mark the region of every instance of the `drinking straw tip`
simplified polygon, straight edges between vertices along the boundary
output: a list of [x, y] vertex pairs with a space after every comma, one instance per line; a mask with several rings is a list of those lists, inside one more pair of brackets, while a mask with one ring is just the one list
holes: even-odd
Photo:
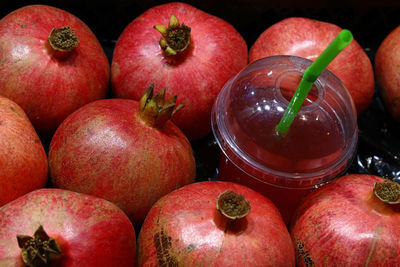
[[309, 67], [305, 71], [302, 79], [296, 91], [282, 117], [279, 123], [276, 127], [276, 130], [279, 136], [284, 136], [288, 132], [289, 128], [295, 117], [297, 113], [301, 107], [312, 85], [321, 73], [338, 54], [352, 41], [353, 37], [352, 33], [349, 30], [343, 29], [337, 36]]

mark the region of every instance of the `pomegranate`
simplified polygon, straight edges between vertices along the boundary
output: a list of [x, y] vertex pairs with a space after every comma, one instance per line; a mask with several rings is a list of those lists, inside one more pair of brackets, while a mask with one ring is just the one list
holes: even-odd
[[177, 188], [194, 181], [195, 173], [195, 161], [190, 143], [184, 135], [169, 119], [182, 106], [175, 107], [176, 97], [164, 102], [165, 90], [160, 91], [153, 99], [153, 86], [149, 86], [139, 103], [133, 100], [123, 99], [111, 99], [99, 100], [88, 104], [73, 113], [60, 125], [51, 141], [49, 151], [49, 169], [52, 182], [57, 187], [101, 197], [113, 202], [126, 212], [135, 225], [139, 226], [154, 202], [164, 195]]
[[44, 135], [51, 136], [59, 124], [73, 111], [87, 103], [105, 97], [106, 90], [108, 85], [110, 68], [108, 60], [98, 40], [88, 27], [83, 22], [73, 15], [60, 9], [43, 5], [32, 5], [23, 7], [12, 12], [0, 20], [0, 94], [13, 100], [24, 109], [40, 136]]
[[400, 123], [400, 26], [399, 26], [391, 32], [383, 41], [379, 47], [375, 59], [375, 68], [376, 74], [380, 87], [380, 92], [385, 104], [387, 110], [398, 123]]
[[31, 123], [22, 108], [11, 100], [0, 96], [0, 189], [0, 206], [1, 206], [31, 191], [45, 186], [48, 176], [48, 167], [47, 156], [40, 140]]
[[102, 199], [61, 189], [41, 189], [29, 193], [0, 208], [0, 265], [4, 267], [13, 266], [59, 266], [63, 267], [74, 266], [134, 266], [136, 244], [135, 233], [133, 226], [125, 214], [114, 204]]
[[[342, 29], [336, 25], [330, 23], [299, 17], [292, 17], [283, 20], [271, 26], [262, 33], [251, 47], [249, 55], [249, 61], [251, 62], [264, 57], [276, 55], [292, 55], [307, 58], [314, 61], [339, 33]], [[372, 99], [374, 91], [374, 75], [372, 65], [367, 55], [355, 39], [330, 63], [328, 67], [343, 83], [353, 98], [358, 115], [366, 110]]]
[[400, 244], [399, 240], [400, 234], [400, 184], [372, 175], [354, 175], [344, 176], [311, 192], [300, 206], [291, 229], [292, 237], [296, 247], [297, 266], [397, 266], [400, 262]]
[[247, 64], [247, 46], [241, 35], [227, 22], [187, 4], [174, 2], [161, 5], [149, 9], [130, 23], [124, 30], [118, 39], [115, 48], [111, 68], [111, 76], [112, 90], [115, 96], [137, 100], [141, 97], [142, 89], [147, 85], [149, 80], [154, 82], [157, 87], [169, 89], [168, 97], [175, 94], [179, 94], [179, 103], [185, 104], [185, 109], [174, 116], [173, 121], [185, 134], [189, 140], [200, 139], [211, 132], [210, 119], [212, 106], [215, 99], [225, 82], [235, 74]]
[[288, 231], [278, 211], [269, 199], [254, 191], [241, 185], [228, 182], [208, 181], [200, 182], [185, 186], [168, 194], [155, 203], [149, 212], [142, 226], [138, 239], [138, 266], [264, 266], [295, 266], [294, 251]]

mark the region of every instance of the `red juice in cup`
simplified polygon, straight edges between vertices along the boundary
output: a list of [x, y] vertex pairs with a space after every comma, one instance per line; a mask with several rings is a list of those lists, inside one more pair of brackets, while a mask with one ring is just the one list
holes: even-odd
[[312, 62], [306, 59], [290, 56], [275, 56], [255, 61], [230, 80], [221, 91], [213, 107], [212, 122], [213, 132], [222, 151], [218, 179], [236, 182], [254, 189], [270, 198], [279, 209], [287, 224], [302, 198], [314, 187], [332, 180], [346, 170], [351, 162], [356, 148], [358, 133], [357, 129], [356, 112], [351, 97], [339, 79], [328, 70], [324, 70], [314, 84], [301, 108], [285, 136], [279, 136], [275, 129], [288, 105], [291, 98], [299, 83], [304, 72]]

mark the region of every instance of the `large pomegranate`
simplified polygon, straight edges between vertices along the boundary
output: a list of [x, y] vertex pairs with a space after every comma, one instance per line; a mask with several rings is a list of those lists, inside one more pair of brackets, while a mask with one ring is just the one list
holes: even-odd
[[287, 229], [276, 207], [264, 196], [244, 186], [227, 182], [212, 181], [195, 183], [174, 191], [157, 201], [148, 214], [141, 229], [138, 240], [138, 266], [278, 266], [294, 266], [295, 262], [293, 246]]
[[173, 119], [174, 123], [183, 131], [190, 140], [202, 138], [211, 132], [210, 120], [212, 104], [225, 82], [247, 64], [247, 45], [239, 33], [228, 23], [223, 20], [184, 3], [169, 3], [149, 9], [130, 23], [124, 30], [118, 39], [114, 52], [111, 68], [111, 78], [113, 94], [118, 97], [138, 100], [141, 96], [143, 88], [152, 80], [158, 88], [168, 88], [168, 96], [179, 94], [179, 103], [185, 104], [185, 109], [178, 113]]
[[292, 237], [296, 247], [297, 262], [298, 266], [398, 266], [400, 262], [400, 226], [400, 184], [372, 175], [346, 175], [310, 193], [299, 208], [291, 229]]
[[103, 199], [59, 189], [40, 189], [27, 194], [0, 208], [0, 266], [4, 267], [43, 266], [56, 266], [64, 267], [87, 266], [105, 267], [114, 266], [134, 266], [136, 242], [134, 228], [126, 215], [117, 206]]
[[12, 101], [6, 98], [0, 96], [0, 206], [1, 206], [31, 191], [45, 186], [48, 176], [48, 169], [47, 156], [40, 140], [31, 123], [22, 108]]
[[123, 99], [113, 99], [99, 100], [88, 104], [73, 113], [60, 125], [51, 141], [49, 152], [49, 164], [51, 179], [55, 186], [104, 198], [113, 202], [126, 212], [135, 225], [139, 226], [154, 202], [171, 191], [194, 181], [195, 173], [195, 163], [190, 143], [184, 135], [169, 119], [180, 106], [174, 110], [176, 97], [164, 102], [165, 89], [151, 99], [154, 87], [150, 86], [139, 103], [133, 100]]
[[[278, 22], [271, 26], [262, 33], [251, 47], [249, 57], [249, 62], [265, 57], [276, 55], [292, 55], [307, 58], [314, 61], [339, 33], [342, 29], [338, 26], [330, 23], [299, 17], [291, 17]], [[328, 65], [328, 69], [332, 71], [343, 83], [353, 98], [358, 115], [365, 111], [372, 99], [374, 91], [374, 75], [372, 65], [367, 55], [355, 39]]]
[[0, 20], [0, 94], [13, 100], [25, 110], [40, 136], [45, 135], [50, 136], [59, 124], [73, 111], [87, 103], [104, 97], [109, 79], [109, 63], [100, 44], [87, 25], [73, 15], [60, 9], [43, 5], [32, 5], [15, 10]]

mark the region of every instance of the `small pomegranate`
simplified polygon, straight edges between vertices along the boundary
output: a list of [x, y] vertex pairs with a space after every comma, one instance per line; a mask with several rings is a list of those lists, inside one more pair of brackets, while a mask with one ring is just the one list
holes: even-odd
[[264, 196], [244, 186], [228, 182], [209, 181], [207, 182], [200, 182], [185, 186], [168, 194], [156, 202], [149, 212], [142, 226], [138, 239], [138, 266], [279, 266], [295, 266], [294, 250], [288, 231], [276, 207]]
[[392, 181], [372, 175], [357, 175], [353, 174], [341, 177], [334, 181], [315, 190], [308, 195], [297, 211], [294, 222], [291, 228], [292, 239], [296, 246], [297, 266], [306, 266], [398, 266], [400, 262], [400, 227], [400, 185]]
[[159, 198], [175, 189], [194, 181], [195, 173], [195, 161], [190, 143], [184, 135], [169, 119], [181, 106], [175, 107], [176, 96], [164, 102], [165, 88], [153, 97], [153, 86], [149, 86], [140, 102], [126, 99], [111, 99], [99, 100], [88, 104], [73, 113], [60, 125], [51, 141], [49, 151], [49, 168], [52, 182], [57, 187], [101, 197], [113, 202], [126, 212], [135, 225], [139, 226], [150, 208]]
[[99, 42], [88, 26], [75, 16], [63, 10], [49, 6], [41, 5], [32, 5], [23, 7], [12, 12], [0, 20], [0, 94], [13, 100], [24, 109], [39, 135], [51, 136], [57, 127], [67, 116], [78, 108], [89, 102], [105, 97], [106, 90], [108, 85], [110, 69], [109, 62]]
[[40, 140], [31, 123], [22, 108], [11, 100], [0, 96], [0, 206], [1, 206], [31, 191], [44, 187], [48, 178], [48, 167], [47, 156]]
[[125, 214], [114, 204], [102, 199], [61, 189], [41, 189], [29, 193], [0, 208], [0, 267], [20, 267], [27, 266], [34, 267], [45, 266], [64, 267], [87, 266], [105, 267], [114, 266], [129, 267], [134, 266], [136, 242], [134, 227]]
[[118, 39], [115, 48], [111, 68], [112, 91], [116, 97], [139, 100], [143, 89], [147, 84], [149, 80], [154, 82], [157, 87], [169, 89], [168, 97], [175, 94], [179, 95], [179, 102], [185, 104], [185, 109], [174, 116], [173, 121], [185, 134], [189, 140], [200, 139], [211, 132], [211, 124], [210, 119], [213, 102], [226, 81], [247, 65], [247, 46], [241, 35], [226, 21], [204, 12], [188, 4], [175, 2], [161, 5], [151, 8], [132, 21], [124, 30]]

